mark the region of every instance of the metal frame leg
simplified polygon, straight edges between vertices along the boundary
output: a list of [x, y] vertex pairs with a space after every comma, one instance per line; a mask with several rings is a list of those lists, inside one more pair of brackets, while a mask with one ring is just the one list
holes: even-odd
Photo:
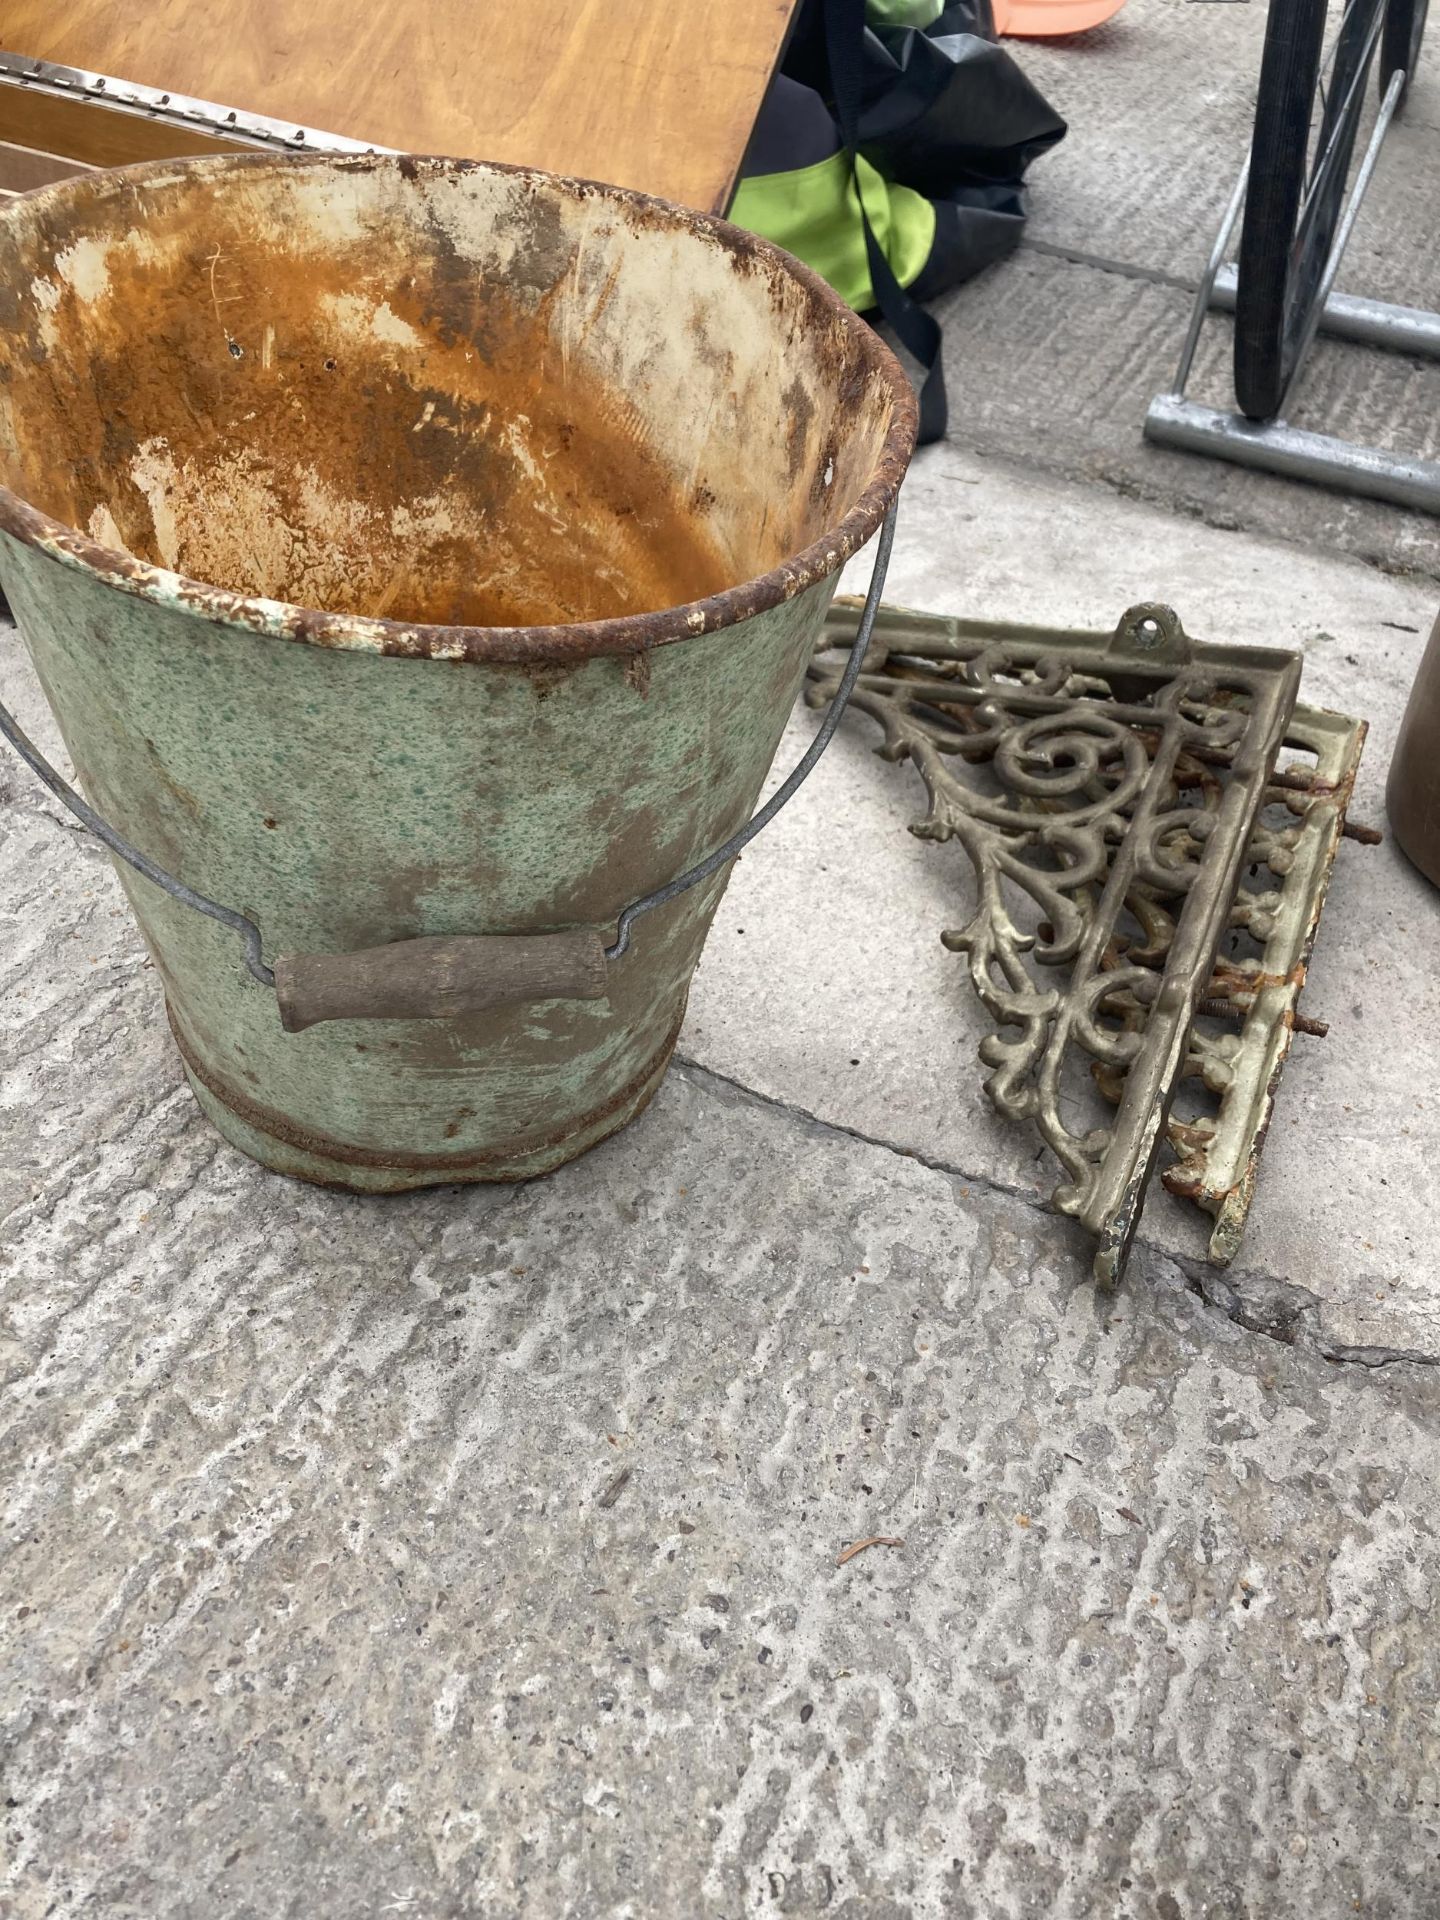
[[[1291, 426], [1282, 416], [1263, 424], [1189, 400], [1185, 393], [1205, 318], [1210, 310], [1234, 311], [1237, 272], [1223, 260], [1243, 204], [1249, 161], [1241, 171], [1199, 285], [1172, 390], [1155, 397], [1147, 410], [1143, 431], [1150, 442], [1212, 456], [1440, 516], [1440, 461], [1402, 455]], [[1334, 281], [1375, 167], [1381, 146], [1404, 89], [1404, 74], [1392, 76], [1332, 247], [1315, 312], [1282, 403], [1282, 415], [1292, 396], [1317, 329], [1354, 341], [1440, 360], [1440, 314], [1334, 293]]]

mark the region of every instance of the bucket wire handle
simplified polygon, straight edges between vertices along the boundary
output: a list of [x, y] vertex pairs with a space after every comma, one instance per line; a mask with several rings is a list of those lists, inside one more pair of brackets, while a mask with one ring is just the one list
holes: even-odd
[[194, 890], [145, 855], [98, 814], [46, 759], [4, 705], [0, 702], [0, 731], [30, 768], [92, 834], [102, 841], [113, 853], [181, 903], [238, 932], [244, 941], [246, 964], [251, 974], [264, 986], [274, 986], [274, 974], [262, 959], [262, 938], [258, 925], [246, 916]]
[[194, 890], [151, 859], [101, 817], [47, 760], [1, 702], [0, 732], [48, 789], [112, 853], [185, 906], [240, 934], [249, 973], [261, 984], [278, 992], [283, 1026], [294, 1032], [325, 1019], [355, 1017], [442, 1017], [495, 1005], [548, 997], [604, 997], [604, 963], [620, 959], [629, 949], [634, 922], [704, 881], [737, 856], [787, 804], [812, 771], [836, 731], [862, 670], [881, 600], [894, 537], [897, 508], [893, 501], [882, 522], [866, 601], [836, 694], [808, 749], [776, 791], [741, 829], [688, 871], [625, 907], [618, 916], [614, 943], [601, 949], [597, 936], [583, 929], [540, 935], [426, 937], [346, 955], [280, 955], [273, 970], [264, 962], [261, 930], [251, 918]]
[[882, 524], [869, 588], [850, 656], [831, 704], [807, 751], [775, 793], [737, 833], [690, 870], [624, 909], [618, 919], [616, 941], [604, 950], [606, 961], [620, 958], [629, 949], [631, 928], [638, 917], [667, 903], [710, 876], [737, 855], [773, 819], [808, 777], [839, 725], [859, 677], [879, 609], [894, 536], [897, 507], [892, 503]]

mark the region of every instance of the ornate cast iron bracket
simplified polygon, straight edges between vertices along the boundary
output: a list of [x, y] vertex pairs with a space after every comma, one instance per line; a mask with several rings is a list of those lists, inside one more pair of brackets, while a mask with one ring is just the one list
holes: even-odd
[[[1052, 1200], [1097, 1235], [1096, 1278], [1113, 1286], [1124, 1267], [1151, 1171], [1168, 1147], [1164, 1184], [1216, 1216], [1209, 1257], [1225, 1265], [1238, 1248], [1280, 1070], [1299, 1016], [1295, 1010], [1365, 736], [1362, 723], [1295, 706], [1302, 660], [1290, 651], [1191, 643], [1171, 608], [1144, 604], [1126, 612], [1113, 635], [1008, 626], [882, 608], [852, 703], [882, 727], [881, 757], [915, 765], [930, 804], [911, 830], [924, 839], [959, 842], [972, 868], [976, 903], [967, 923], [940, 936], [948, 949], [967, 956], [972, 987], [997, 1024], [980, 1048], [989, 1098], [1007, 1119], [1033, 1121], [1065, 1172]], [[812, 705], [830, 699], [859, 618], [856, 603], [836, 601], [806, 689]], [[1276, 771], [1282, 745], [1305, 757]]]

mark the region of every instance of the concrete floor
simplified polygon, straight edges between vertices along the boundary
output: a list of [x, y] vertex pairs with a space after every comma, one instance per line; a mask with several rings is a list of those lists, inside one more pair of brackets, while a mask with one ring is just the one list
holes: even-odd
[[[1343, 848], [1305, 1005], [1332, 1025], [1288, 1064], [1240, 1270], [1217, 1287], [1181, 1204], [1153, 1194], [1124, 1290], [1095, 1295], [1084, 1237], [1043, 1207], [1052, 1176], [982, 1102], [973, 1052], [982, 1027], [936, 934], [960, 918], [966, 881], [944, 851], [911, 840], [912, 776], [875, 760], [857, 721], [794, 806], [737, 869], [697, 982], [678, 1066], [644, 1118], [579, 1164], [532, 1186], [357, 1202], [268, 1177], [219, 1141], [186, 1093], [149, 970], [107, 865], [11, 762], [0, 765], [0, 1140], [3, 1573], [0, 1577], [0, 1913], [39, 1916], [714, 1916], [823, 1913], [858, 1920], [1420, 1919], [1440, 1911], [1439, 1271], [1431, 1222], [1439, 901], [1392, 849]], [[1036, 170], [1033, 245], [946, 303], [955, 431], [908, 482], [892, 597], [933, 608], [1105, 626], [1132, 599], [1169, 598], [1198, 637], [1303, 645], [1306, 697], [1373, 720], [1357, 815], [1377, 822], [1393, 731], [1440, 593], [1435, 525], [1143, 446], [1143, 403], [1167, 378], [1216, 199], [1243, 146], [1260, 8], [1133, 0], [1089, 42], [1019, 51], [1072, 123], [1071, 140]], [[1416, 224], [1357, 256], [1354, 284], [1430, 300], [1440, 82], [1420, 78], [1408, 137], [1428, 180], [1391, 183]], [[1334, 361], [1316, 384], [1338, 431], [1433, 444], [1437, 372]], [[0, 690], [40, 736], [54, 737], [15, 637], [0, 634]], [[875, 1534], [896, 1539], [836, 1566], [843, 1545]]]

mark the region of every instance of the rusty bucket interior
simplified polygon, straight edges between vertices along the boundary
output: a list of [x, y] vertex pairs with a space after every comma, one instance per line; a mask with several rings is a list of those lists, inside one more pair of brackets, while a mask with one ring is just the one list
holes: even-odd
[[820, 282], [735, 229], [628, 194], [466, 163], [319, 156], [291, 163], [260, 155], [131, 169], [14, 204], [0, 238], [0, 480], [38, 524], [56, 524], [131, 570], [160, 568], [235, 595], [415, 628], [537, 628], [641, 619], [769, 578], [772, 601], [832, 569], [871, 530], [907, 456], [914, 425], [893, 363]]

